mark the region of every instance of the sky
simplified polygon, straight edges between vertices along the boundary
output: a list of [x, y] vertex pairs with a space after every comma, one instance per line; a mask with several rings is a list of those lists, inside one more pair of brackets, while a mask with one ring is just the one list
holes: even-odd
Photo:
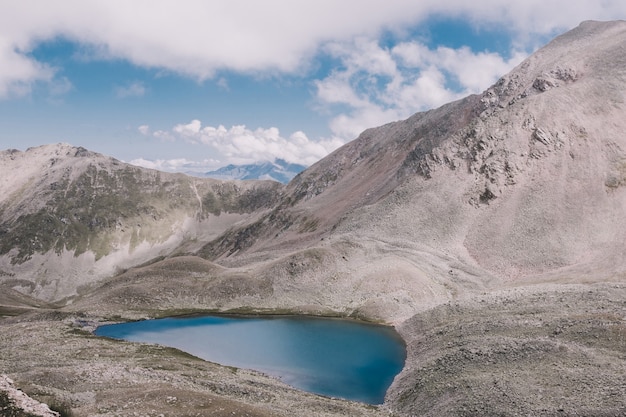
[[585, 20], [626, 20], [626, 1], [620, 0], [391, 0], [37, 0], [0, 0], [0, 151], [63, 142], [112, 156], [125, 162], [166, 171], [203, 172], [227, 165], [282, 160], [309, 166], [366, 130], [485, 90], [536, 49]]

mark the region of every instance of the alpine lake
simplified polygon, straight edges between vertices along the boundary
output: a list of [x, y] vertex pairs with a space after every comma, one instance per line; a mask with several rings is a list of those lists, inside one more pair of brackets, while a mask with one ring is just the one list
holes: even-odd
[[387, 390], [395, 377], [402, 369], [406, 358], [405, 344], [396, 331], [391, 327], [350, 320], [299, 316], [186, 316], [104, 325], [96, 328], [95, 335], [129, 341], [157, 344], [176, 348], [208, 361], [223, 365], [256, 370], [277, 378], [298, 389], [326, 396], [346, 399], [371, 404], [379, 404], [383, 402]]

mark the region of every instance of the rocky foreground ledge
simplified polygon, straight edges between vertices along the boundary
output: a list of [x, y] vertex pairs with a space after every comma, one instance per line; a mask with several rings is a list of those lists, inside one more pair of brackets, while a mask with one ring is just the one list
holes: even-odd
[[7, 416], [24, 416], [51, 417], [59, 417], [60, 413], [51, 410], [48, 405], [42, 403], [30, 397], [20, 390], [15, 388], [13, 380], [4, 375], [0, 375], [0, 415]]

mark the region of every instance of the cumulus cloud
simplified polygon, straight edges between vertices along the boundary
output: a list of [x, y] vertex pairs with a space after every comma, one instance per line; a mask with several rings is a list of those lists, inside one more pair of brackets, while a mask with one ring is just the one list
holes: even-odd
[[143, 135], [146, 136], [150, 134], [150, 129], [149, 125], [142, 125], [138, 127], [138, 131]]
[[[170, 131], [157, 130], [151, 134], [156, 138], [181, 141], [192, 144], [206, 147], [215, 160], [220, 160], [223, 165], [230, 164], [246, 164], [261, 161], [273, 161], [277, 159], [283, 159], [289, 162], [310, 165], [322, 158], [345, 143], [338, 139], [325, 139], [314, 141], [309, 139], [304, 132], [298, 131], [286, 137], [281, 135], [280, 131], [276, 127], [249, 129], [243, 125], [238, 125], [227, 128], [221, 125], [216, 127], [202, 125], [201, 121], [196, 119], [188, 123], [175, 125]], [[140, 126], [139, 131], [149, 135], [149, 126]]]
[[470, 94], [483, 91], [526, 56], [524, 52], [512, 52], [507, 60], [496, 53], [480, 52], [476, 53], [465, 47], [457, 49], [442, 47], [431, 49], [419, 42], [404, 42], [390, 48], [380, 46], [377, 41], [369, 39], [358, 39], [349, 43], [337, 43], [330, 46], [328, 52], [342, 63], [339, 68], [325, 78], [315, 82], [317, 99], [322, 106], [342, 106], [342, 110], [331, 120], [330, 127], [335, 136], [345, 141], [354, 138], [366, 128], [407, 117], [413, 113], [435, 107]]

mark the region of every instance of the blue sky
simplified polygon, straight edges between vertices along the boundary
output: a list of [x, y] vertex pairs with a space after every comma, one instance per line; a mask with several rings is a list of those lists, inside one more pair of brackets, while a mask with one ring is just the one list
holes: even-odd
[[124, 161], [168, 171], [206, 171], [232, 163], [239, 164], [278, 158], [309, 165], [358, 135], [364, 129], [400, 119], [470, 94], [481, 92], [548, 40], [586, 20], [626, 19], [626, 3], [621, 0], [528, 0], [520, 3], [501, 0], [385, 0], [210, 0], [135, 0], [131, 2], [118, 0], [0, 0], [0, 149], [21, 148], [64, 141], [115, 157]]

